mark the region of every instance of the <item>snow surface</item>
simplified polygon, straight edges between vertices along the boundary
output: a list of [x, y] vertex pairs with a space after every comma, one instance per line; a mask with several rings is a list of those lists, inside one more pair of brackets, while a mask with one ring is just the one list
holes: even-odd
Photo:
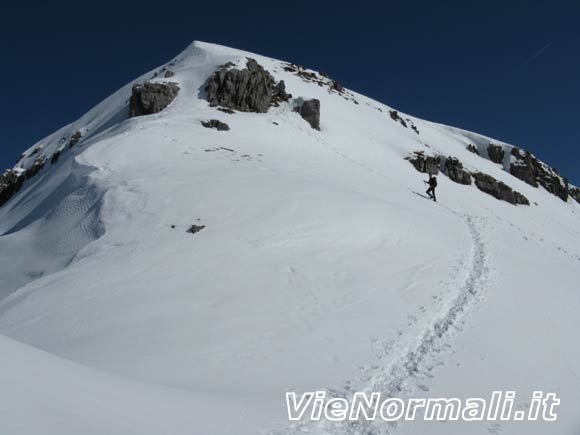
[[[580, 330], [578, 272], [580, 265], [580, 205], [572, 200], [566, 203], [507, 174], [502, 167], [465, 150], [467, 145], [489, 143], [489, 138], [401, 114], [417, 125], [420, 135], [389, 118], [389, 107], [349, 90], [348, 99], [284, 70], [282, 61], [197, 41], [172, 61], [128, 84], [78, 120], [33, 146], [49, 156], [79, 129], [84, 139], [25, 184], [21, 192], [0, 209], [0, 392], [0, 434], [295, 434], [397, 433], [404, 434], [571, 434], [579, 432], [580, 348], [574, 344]], [[518, 390], [517, 406], [524, 407], [532, 390], [555, 392], [562, 398], [556, 423], [458, 423], [290, 424], [286, 421], [284, 392], [326, 389], [341, 396], [356, 390], [382, 391], [398, 397], [488, 397], [493, 389]], [[229, 60], [243, 66], [247, 55], [258, 61], [297, 98], [321, 100], [321, 132], [314, 130], [286, 103], [263, 114], [219, 112], [203, 99], [203, 84], [215, 69]], [[438, 204], [423, 198], [423, 178], [404, 158], [416, 150], [458, 157], [467, 169], [485, 172], [527, 196], [532, 206], [514, 206], [439, 175]], [[181, 89], [176, 100], [160, 114], [127, 119], [131, 85], [149, 79], [163, 68], [170, 68], [176, 76], [152, 80], [177, 82]], [[201, 127], [201, 120], [218, 119], [229, 124], [227, 133]], [[207, 226], [194, 236], [186, 232], [193, 223]], [[26, 167], [35, 159], [31, 155], [19, 164]]]

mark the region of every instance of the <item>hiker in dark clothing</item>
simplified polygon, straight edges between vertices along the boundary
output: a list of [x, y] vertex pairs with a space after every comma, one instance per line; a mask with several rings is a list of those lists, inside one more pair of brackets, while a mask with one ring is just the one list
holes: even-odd
[[426, 193], [432, 199], [436, 202], [435, 188], [437, 187], [437, 181], [436, 177], [430, 174], [428, 182], [426, 180], [425, 182], [429, 187]]

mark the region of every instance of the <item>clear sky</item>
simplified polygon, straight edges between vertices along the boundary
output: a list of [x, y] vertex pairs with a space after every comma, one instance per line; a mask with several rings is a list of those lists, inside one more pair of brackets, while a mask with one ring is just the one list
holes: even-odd
[[194, 39], [226, 45], [293, 62], [328, 73], [352, 89], [415, 116], [476, 131], [533, 151], [576, 184], [580, 184], [580, 1], [385, 1], [375, 2], [280, 1], [256, 2], [246, 1], [190, 2], [81, 2], [5, 3], [0, 18], [1, 71], [4, 77], [0, 92], [0, 167], [11, 166], [22, 151], [61, 126], [73, 121], [131, 79], [171, 59]]

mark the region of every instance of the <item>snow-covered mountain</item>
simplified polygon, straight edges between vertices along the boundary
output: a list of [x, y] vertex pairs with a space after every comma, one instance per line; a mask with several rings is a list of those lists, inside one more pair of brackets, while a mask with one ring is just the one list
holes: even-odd
[[[578, 278], [580, 263], [580, 191], [532, 154], [497, 140], [409, 116], [343, 87], [338, 81], [300, 66], [217, 45], [195, 42], [170, 62], [126, 85], [79, 119], [31, 147], [0, 179], [0, 406], [0, 434], [254, 434], [258, 433], [573, 434], [580, 430], [577, 402], [580, 398], [580, 348], [573, 344], [580, 329]], [[434, 423], [288, 424], [284, 392], [326, 389], [340, 396], [356, 390], [378, 391], [398, 397], [487, 397], [495, 389], [518, 391], [515, 407], [525, 407], [533, 390], [556, 392], [561, 399], [558, 422]], [[424, 197], [427, 172], [438, 173], [437, 204]]]

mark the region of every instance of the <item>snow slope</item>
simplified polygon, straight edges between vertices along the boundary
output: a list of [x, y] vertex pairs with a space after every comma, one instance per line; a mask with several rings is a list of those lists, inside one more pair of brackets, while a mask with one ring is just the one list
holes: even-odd
[[[387, 106], [348, 90], [347, 98], [284, 70], [284, 62], [220, 46], [195, 42], [171, 62], [127, 85], [75, 122], [34, 145], [19, 165], [29, 167], [36, 147], [49, 157], [77, 131], [84, 132], [81, 142], [26, 183], [20, 192], [0, 209], [0, 335], [0, 390], [0, 407], [10, 410], [0, 424], [1, 434], [156, 433], [186, 434], [325, 433], [448, 433], [573, 434], [580, 428], [577, 410], [580, 354], [574, 339], [580, 329], [577, 276], [580, 264], [580, 205], [571, 199], [567, 202], [511, 176], [503, 167], [465, 150], [468, 143], [485, 143], [489, 138], [407, 116], [420, 133], [391, 120]], [[351, 390], [372, 389], [399, 396], [487, 396], [495, 389], [516, 389], [523, 396], [535, 389], [556, 392], [561, 397], [560, 418], [556, 423], [420, 423], [356, 425], [289, 425], [285, 418], [284, 393], [324, 388], [347, 396]], [[286, 103], [264, 113], [223, 113], [209, 106], [200, 89], [216, 68], [229, 61], [243, 66], [247, 55], [258, 61], [297, 98], [318, 98], [321, 102], [321, 131], [314, 130]], [[485, 172], [525, 195], [533, 205], [516, 207], [440, 175], [437, 205], [422, 197], [424, 178], [404, 158], [416, 150], [458, 157], [469, 170]], [[131, 85], [145, 80], [178, 82], [180, 89], [177, 99], [159, 114], [127, 119]], [[221, 132], [200, 126], [206, 118], [228, 122], [231, 131]], [[207, 226], [195, 236], [185, 232], [193, 223]], [[168, 80], [158, 74], [166, 67], [176, 73]]]

